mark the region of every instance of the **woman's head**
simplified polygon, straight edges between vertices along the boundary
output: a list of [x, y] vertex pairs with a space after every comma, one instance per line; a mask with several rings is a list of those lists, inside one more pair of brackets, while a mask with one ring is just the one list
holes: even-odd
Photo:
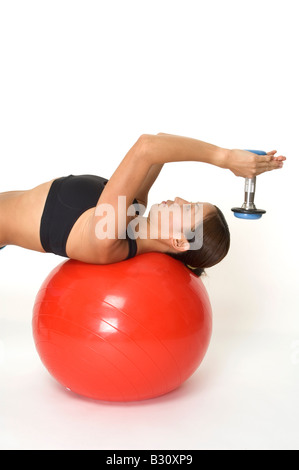
[[[204, 270], [217, 264], [227, 255], [230, 245], [230, 234], [228, 225], [223, 214], [219, 208], [209, 203], [192, 203], [177, 197], [174, 201], [168, 201], [154, 207], [158, 210], [159, 218], [156, 218], [156, 226], [158, 222], [158, 237], [165, 246], [164, 252], [183, 263], [197, 275], [203, 274]], [[163, 226], [169, 230], [163, 234]], [[177, 210], [172, 210], [175, 206]], [[152, 208], [149, 217], [151, 217]]]

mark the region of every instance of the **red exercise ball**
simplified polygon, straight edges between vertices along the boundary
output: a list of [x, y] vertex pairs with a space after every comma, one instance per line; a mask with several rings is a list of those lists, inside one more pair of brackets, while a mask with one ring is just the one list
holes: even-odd
[[211, 338], [212, 322], [212, 312], [207, 292], [201, 280], [181, 263], [164, 254], [148, 253], [120, 263], [105, 265], [92, 265], [70, 260], [61, 264], [51, 273], [42, 286], [36, 298], [33, 316], [33, 336], [38, 353], [43, 363], [53, 377], [66, 388], [80, 395], [98, 400], [124, 402], [145, 400], [163, 395], [177, 388], [195, 372], [204, 358]]

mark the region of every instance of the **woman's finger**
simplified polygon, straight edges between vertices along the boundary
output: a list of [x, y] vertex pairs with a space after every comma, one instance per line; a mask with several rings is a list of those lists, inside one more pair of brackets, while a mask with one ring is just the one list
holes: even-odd
[[257, 155], [255, 160], [258, 165], [261, 166], [271, 161], [273, 161], [274, 156], [270, 153], [266, 154], [268, 155]]
[[265, 161], [264, 163], [260, 163], [258, 166], [256, 174], [258, 175], [263, 173], [266, 172], [278, 169], [283, 168], [283, 162], [278, 160], [274, 160], [276, 161], [268, 161], [270, 162]]
[[274, 157], [274, 153], [273, 155], [272, 152], [270, 152], [263, 156], [257, 155], [256, 156], [256, 161], [260, 166], [260, 164], [264, 164], [265, 162], [276, 161], [285, 161], [286, 159], [286, 157], [284, 156], [280, 156]]
[[273, 157], [273, 160], [278, 161], [285, 161], [286, 159], [287, 158], [283, 156], [279, 156], [277, 157]]

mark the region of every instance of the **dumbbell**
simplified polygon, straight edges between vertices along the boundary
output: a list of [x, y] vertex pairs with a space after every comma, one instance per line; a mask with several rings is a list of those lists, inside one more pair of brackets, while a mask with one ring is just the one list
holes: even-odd
[[[244, 198], [244, 202], [241, 207], [237, 207], [231, 208], [236, 218], [243, 219], [254, 220], [261, 219], [262, 215], [266, 213], [266, 211], [262, 209], [257, 209], [254, 202], [255, 197], [256, 185], [256, 177], [252, 178], [245, 178]], [[266, 152], [257, 150], [246, 150], [259, 155], [266, 155]]]

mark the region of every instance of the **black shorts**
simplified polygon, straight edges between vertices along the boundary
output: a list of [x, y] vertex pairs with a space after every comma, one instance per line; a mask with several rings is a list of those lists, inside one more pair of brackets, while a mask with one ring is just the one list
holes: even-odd
[[[96, 206], [108, 180], [98, 176], [88, 175], [75, 176], [71, 175], [57, 179], [52, 183], [45, 205], [41, 220], [40, 233], [41, 244], [46, 252], [62, 256], [67, 258], [66, 248], [67, 242], [71, 231], [74, 225], [81, 215], [88, 210]], [[127, 235], [129, 246], [129, 255], [127, 259], [134, 257], [137, 252], [137, 246], [136, 241]], [[134, 200], [134, 204], [138, 204], [137, 200]]]

